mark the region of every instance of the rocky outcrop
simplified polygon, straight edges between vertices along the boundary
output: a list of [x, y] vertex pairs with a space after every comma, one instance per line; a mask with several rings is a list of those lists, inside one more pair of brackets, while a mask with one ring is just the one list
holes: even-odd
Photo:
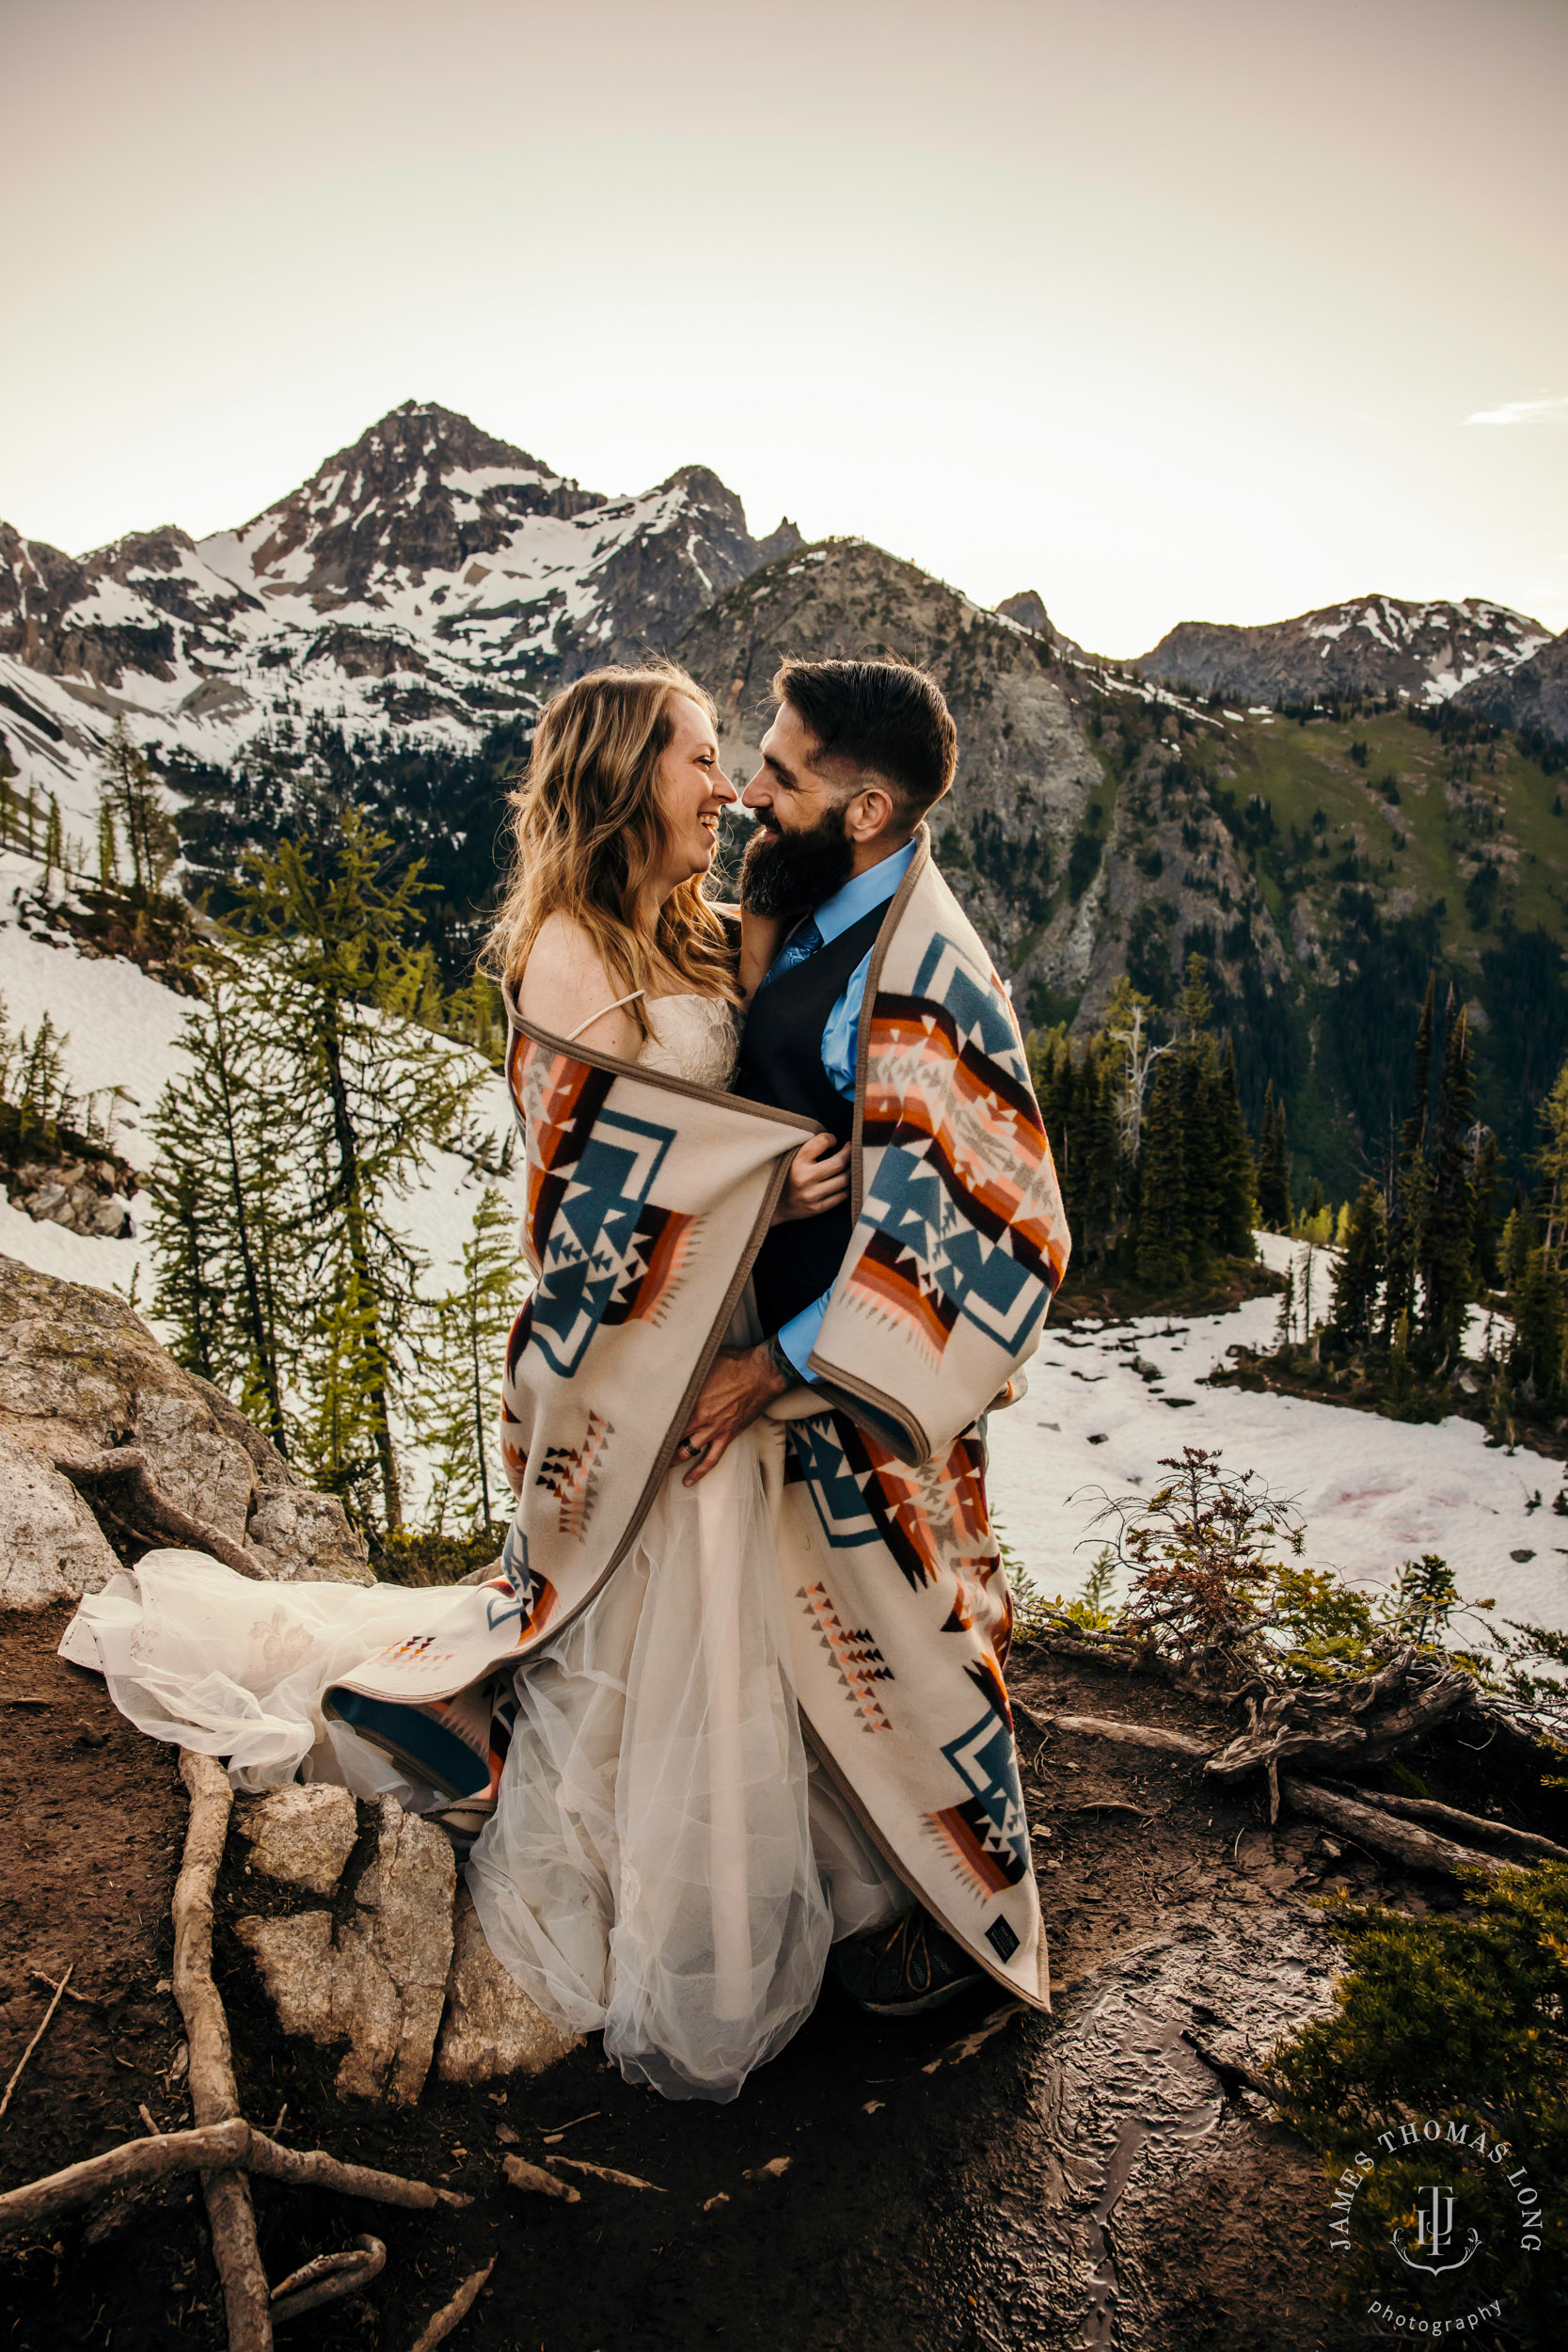
[[409, 2105], [419, 2098], [433, 2060], [452, 1964], [455, 1867], [452, 1847], [442, 1832], [403, 1810], [390, 1797], [380, 1800], [376, 1849], [353, 1892], [352, 1909], [341, 1925], [327, 1909], [311, 1909], [279, 1916], [245, 1915], [235, 1921], [235, 1933], [251, 1953], [283, 2031], [325, 2044], [347, 2042], [335, 2080], [340, 2094]]
[[1274, 624], [1244, 627], [1194, 622], [1180, 624], [1134, 665], [1145, 675], [1201, 695], [1224, 694], [1245, 706], [1309, 705], [1326, 695], [1402, 696], [1426, 703], [1447, 700], [1477, 680], [1503, 677], [1548, 644], [1550, 634], [1538, 621], [1481, 598], [1418, 603], [1374, 594]]
[[454, 1955], [447, 2017], [441, 2035], [436, 2064], [440, 2080], [467, 2084], [519, 2074], [536, 2074], [579, 2045], [580, 2037], [566, 2035], [544, 2015], [491, 1952], [466, 1888], [458, 1896], [454, 1933]]
[[1568, 632], [1563, 633], [1504, 675], [1480, 678], [1454, 697], [1458, 705], [1497, 723], [1534, 733], [1558, 745], [1568, 745]]
[[36, 1221], [55, 1223], [81, 1234], [119, 1239], [132, 1232], [132, 1214], [129, 1197], [122, 1188], [128, 1173], [105, 1156], [81, 1159], [67, 1156], [52, 1160], [33, 1159], [21, 1162], [7, 1182], [8, 1198]]
[[[178, 1367], [132, 1309], [115, 1295], [60, 1279], [0, 1256], [0, 1436], [49, 1465], [56, 1455], [79, 1458], [125, 1445], [141, 1449], [153, 1480], [173, 1503], [237, 1541], [249, 1541], [261, 1562], [279, 1579], [373, 1581], [362, 1538], [351, 1528], [338, 1501], [309, 1490], [293, 1469], [216, 1389]], [[23, 1552], [0, 1554], [1, 1590], [30, 1591], [40, 1577]], [[72, 1560], [87, 1573], [93, 1551], [86, 1543], [56, 1552], [54, 1576], [67, 1576]], [[79, 1595], [88, 1584], [55, 1582], [47, 1598]]]
[[28, 1447], [0, 1435], [0, 1611], [37, 1611], [101, 1589], [119, 1565], [89, 1506], [65, 1479]]

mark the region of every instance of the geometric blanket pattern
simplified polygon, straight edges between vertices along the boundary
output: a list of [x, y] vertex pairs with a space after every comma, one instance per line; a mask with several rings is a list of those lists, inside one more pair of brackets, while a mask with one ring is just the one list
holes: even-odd
[[[911, 1887], [977, 1962], [1027, 2002], [1048, 2008], [1048, 1970], [1004, 1677], [1013, 1609], [985, 1497], [984, 1414], [1014, 1394], [1068, 1259], [1060, 1196], [1011, 1006], [979, 939], [932, 864], [924, 825], [915, 856], [879, 928], [862, 1008], [850, 1167], [853, 1229], [810, 1364], [820, 1385], [795, 1389], [773, 1405], [769, 1480], [799, 1702], [813, 1750]], [[471, 1626], [446, 1616], [425, 1663], [408, 1645], [349, 1677], [353, 1689], [409, 1702], [444, 1697], [483, 1670], [518, 1661], [591, 1601], [631, 1547], [734, 1311], [807, 1121], [599, 1055], [525, 1025], [512, 1009], [507, 1073], [526, 1147], [528, 1254], [538, 1279], [515, 1323], [502, 1381], [502, 1451], [517, 1504], [499, 1581], [473, 1594]]]

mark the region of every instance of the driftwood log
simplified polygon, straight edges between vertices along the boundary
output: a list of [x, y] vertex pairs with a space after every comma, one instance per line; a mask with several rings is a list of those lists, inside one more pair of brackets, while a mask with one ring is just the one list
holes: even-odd
[[322, 2152], [287, 2150], [239, 2117], [187, 2131], [166, 2133], [125, 2144], [0, 2196], [0, 2236], [44, 2223], [71, 2209], [114, 2193], [150, 2190], [167, 2179], [196, 2170], [257, 2174], [300, 2187], [325, 2189], [354, 2198], [408, 2209], [466, 2208], [472, 2201], [467, 2195], [334, 2158]]
[[1516, 1849], [1534, 1862], [1546, 1861], [1568, 1865], [1568, 1850], [1544, 1836], [1488, 1817], [1480, 1817], [1436, 1801], [1356, 1788], [1351, 1792], [1358, 1802], [1382, 1811], [1423, 1824], [1470, 1836], [1481, 1836]]
[[1036, 1730], [1044, 1734], [1053, 1731], [1116, 1740], [1121, 1743], [1199, 1760], [1207, 1759], [1214, 1753], [1212, 1743], [1164, 1726], [1141, 1724], [1116, 1719], [1063, 1714], [1048, 1714], [1013, 1701], [1014, 1715], [1021, 1716]]
[[258, 1581], [270, 1581], [272, 1571], [258, 1551], [182, 1509], [156, 1485], [142, 1449], [130, 1446], [111, 1449], [85, 1458], [54, 1456], [54, 1468], [82, 1492], [100, 1517], [105, 1517], [136, 1540], [151, 1545], [165, 1543], [206, 1551], [241, 1575]]

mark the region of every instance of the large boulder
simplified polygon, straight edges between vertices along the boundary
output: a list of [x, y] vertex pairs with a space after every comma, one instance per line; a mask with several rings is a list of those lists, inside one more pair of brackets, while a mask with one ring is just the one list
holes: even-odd
[[435, 2053], [453, 1953], [454, 1855], [445, 1834], [385, 1798], [380, 1801], [377, 1850], [353, 1890], [353, 1914], [339, 1926], [325, 1909], [236, 1919], [234, 1931], [252, 1954], [283, 2031], [326, 2044], [347, 2042], [335, 2082], [340, 2094], [410, 2105], [419, 2099]]
[[[49, 1276], [0, 1255], [0, 1435], [49, 1463], [57, 1455], [80, 1456], [128, 1444], [142, 1449], [155, 1482], [175, 1504], [237, 1541], [247, 1540], [278, 1579], [373, 1581], [363, 1543], [336, 1499], [313, 1492], [276, 1448], [211, 1384], [181, 1369], [131, 1308], [116, 1295]], [[26, 1565], [8, 1548], [0, 1555], [0, 1576]], [[74, 1597], [90, 1586], [68, 1581], [50, 1592], [49, 1598]]]
[[28, 1448], [0, 1435], [0, 1610], [37, 1611], [102, 1588], [119, 1565], [88, 1505], [69, 1483]]

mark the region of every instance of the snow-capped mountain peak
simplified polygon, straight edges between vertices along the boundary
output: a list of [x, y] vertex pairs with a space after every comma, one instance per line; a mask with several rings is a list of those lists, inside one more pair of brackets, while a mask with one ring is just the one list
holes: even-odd
[[91, 821], [93, 772], [115, 718], [157, 752], [229, 767], [272, 729], [321, 718], [352, 740], [380, 740], [392, 726], [405, 743], [467, 748], [502, 719], [535, 708], [542, 691], [598, 661], [639, 657], [668, 644], [696, 612], [799, 536], [787, 523], [767, 542], [752, 538], [739, 500], [707, 469], [689, 465], [639, 497], [606, 500], [436, 404], [406, 402], [327, 460], [302, 485], [243, 527], [196, 541], [170, 525], [75, 559], [0, 524], [0, 740], [24, 787], [56, 793], [71, 824]]

